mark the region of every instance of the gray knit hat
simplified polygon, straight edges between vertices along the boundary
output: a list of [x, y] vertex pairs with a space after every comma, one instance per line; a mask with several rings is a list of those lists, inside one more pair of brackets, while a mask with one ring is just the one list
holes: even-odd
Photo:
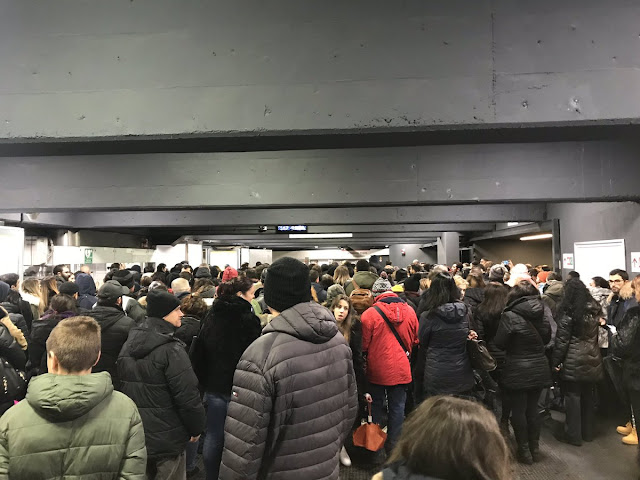
[[329, 287], [327, 291], [327, 299], [325, 305], [329, 308], [330, 308], [334, 299], [339, 295], [346, 295], [344, 288], [339, 284], [334, 284]]
[[371, 290], [374, 298], [384, 293], [391, 291], [392, 287], [389, 281], [382, 278], [378, 278], [374, 283]]

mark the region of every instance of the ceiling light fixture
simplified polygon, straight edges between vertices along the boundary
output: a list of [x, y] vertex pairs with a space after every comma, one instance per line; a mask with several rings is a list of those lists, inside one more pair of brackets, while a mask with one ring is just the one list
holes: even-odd
[[549, 233], [544, 233], [546, 234], [540, 234], [522, 237], [520, 239], [521, 241], [540, 240], [545, 239], [549, 239], [553, 238], [553, 234]]
[[289, 239], [310, 239], [331, 238], [352, 238], [354, 233], [328, 233], [326, 234], [289, 234]]

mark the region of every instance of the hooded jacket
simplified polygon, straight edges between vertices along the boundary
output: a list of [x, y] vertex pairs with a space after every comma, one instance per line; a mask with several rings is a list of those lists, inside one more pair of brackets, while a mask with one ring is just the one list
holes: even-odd
[[185, 344], [185, 350], [189, 353], [194, 337], [198, 336], [201, 327], [201, 323], [200, 319], [189, 315], [185, 315], [181, 320], [181, 325], [175, 332], [174, 336], [180, 340]]
[[610, 353], [615, 356], [620, 357], [623, 361], [623, 380], [625, 388], [635, 391], [640, 391], [640, 350], [638, 347], [640, 340], [640, 307], [634, 306], [629, 309], [625, 314], [617, 329], [617, 334], [612, 336], [610, 344]]
[[366, 289], [371, 290], [375, 282], [379, 277], [375, 274], [369, 271], [364, 271], [362, 272], [356, 272], [354, 275], [352, 280], [346, 283], [345, 287], [345, 291], [348, 296], [356, 289], [356, 284], [358, 289]]
[[45, 374], [33, 379], [28, 386], [26, 399], [12, 408], [0, 418], [0, 478], [32, 480], [79, 478], [86, 480], [123, 479], [145, 480], [146, 454], [142, 422], [134, 403], [122, 393], [114, 392], [108, 373], [85, 375], [61, 375]]
[[195, 372], [204, 390], [226, 396], [230, 395], [232, 390], [234, 374], [239, 360], [248, 346], [260, 336], [262, 330], [259, 318], [253, 314], [250, 303], [240, 297], [226, 294], [215, 301], [202, 329], [198, 341], [201, 349], [196, 352], [192, 360]]
[[326, 308], [312, 302], [298, 304], [284, 311], [266, 326], [261, 337], [248, 346], [238, 363], [233, 382], [233, 391], [225, 425], [224, 449], [219, 477], [228, 480], [276, 479], [293, 480], [338, 479], [339, 471], [338, 453], [351, 430], [357, 411], [356, 384], [350, 349], [340, 332], [332, 315]]
[[543, 388], [551, 385], [550, 367], [545, 352], [545, 347], [551, 338], [551, 327], [549, 321], [544, 314], [544, 306], [539, 296], [526, 296], [515, 300], [507, 305], [500, 321], [496, 335], [494, 339], [495, 345], [505, 351], [505, 364], [502, 381], [506, 388], [513, 390], [522, 390]]
[[317, 282], [312, 282], [311, 285], [315, 291], [318, 298], [318, 302], [322, 304], [326, 302], [327, 300], [327, 292], [324, 288], [323, 285]]
[[552, 366], [557, 368], [561, 363], [560, 377], [566, 381], [595, 383], [603, 379], [603, 369], [601, 353], [598, 345], [599, 321], [601, 314], [601, 308], [598, 303], [590, 302], [587, 307], [587, 311], [585, 317], [579, 321], [571, 315], [565, 314], [559, 319], [552, 359]]
[[554, 319], [556, 319], [557, 309], [561, 302], [564, 295], [564, 286], [563, 281], [555, 280], [548, 281], [541, 298], [542, 300], [550, 309]]
[[28, 370], [29, 376], [38, 375], [47, 372], [46, 349], [46, 342], [51, 332], [60, 321], [77, 315], [76, 312], [69, 311], [58, 314], [52, 310], [48, 310], [39, 320], [33, 322], [30, 337], [28, 341], [29, 347], [28, 351], [30, 364]]
[[96, 288], [94, 280], [90, 275], [82, 273], [78, 275], [75, 281], [79, 288], [77, 304], [79, 308], [86, 309], [88, 310], [93, 308], [96, 304], [98, 300], [96, 296]]
[[152, 459], [175, 457], [181, 454], [190, 438], [201, 434], [205, 424], [205, 414], [198, 389], [197, 381], [183, 343], [173, 336], [175, 328], [163, 319], [148, 317], [142, 327], [133, 328], [119, 355], [117, 365], [122, 391], [136, 403], [143, 421], [148, 457]]
[[136, 326], [134, 320], [125, 315], [124, 311], [118, 307], [104, 306], [96, 305], [96, 307], [89, 311], [87, 314], [94, 318], [100, 325], [101, 329], [101, 355], [99, 361], [93, 369], [94, 373], [105, 371], [110, 374], [115, 388], [119, 388], [119, 381], [116, 363], [120, 352], [129, 335], [130, 330]]
[[475, 310], [475, 309], [484, 299], [485, 292], [484, 288], [466, 288], [465, 295], [462, 301], [469, 307], [469, 312], [472, 316]]
[[418, 341], [418, 322], [414, 310], [394, 293], [388, 292], [377, 296], [374, 306], [366, 310], [361, 316], [362, 330], [362, 350], [367, 356], [367, 363], [366, 374], [368, 382], [379, 385], [405, 385], [411, 383], [412, 379], [410, 363], [402, 347], [387, 324], [374, 307], [378, 307], [383, 311], [398, 333], [406, 348], [411, 350]]
[[473, 372], [469, 359], [466, 345], [470, 328], [468, 308], [463, 302], [455, 302], [442, 305], [431, 312], [424, 312], [420, 319], [419, 336], [421, 347], [426, 350], [426, 360], [424, 374], [424, 391], [427, 396], [442, 394], [455, 394], [471, 391], [475, 383]]

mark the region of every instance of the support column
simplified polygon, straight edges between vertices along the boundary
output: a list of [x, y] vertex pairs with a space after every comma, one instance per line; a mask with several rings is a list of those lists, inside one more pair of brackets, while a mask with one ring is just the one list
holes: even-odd
[[450, 266], [452, 263], [459, 262], [460, 258], [459, 249], [459, 240], [460, 234], [456, 232], [443, 232], [442, 236], [438, 238], [437, 245], [437, 255], [439, 264], [448, 265]]

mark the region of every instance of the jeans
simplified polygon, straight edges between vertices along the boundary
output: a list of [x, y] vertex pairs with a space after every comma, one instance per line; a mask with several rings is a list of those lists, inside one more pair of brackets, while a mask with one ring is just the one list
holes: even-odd
[[407, 396], [407, 385], [403, 385], [387, 386], [371, 384], [369, 390], [372, 397], [372, 415], [374, 423], [379, 423], [383, 415], [383, 405], [386, 392], [388, 407], [387, 436], [387, 440], [385, 444], [385, 449], [388, 453], [393, 449], [400, 435], [404, 418], [405, 407]]
[[197, 455], [198, 451], [199, 441], [197, 442], [188, 442], [186, 446], [186, 468], [187, 472], [191, 472], [193, 470], [197, 467], [198, 460]]
[[593, 440], [595, 415], [594, 408], [594, 388], [595, 384], [582, 382], [567, 382], [563, 383], [565, 399], [566, 419], [566, 433], [569, 440], [575, 443], [581, 443], [582, 440], [589, 441]]
[[523, 448], [528, 444], [529, 449], [538, 449], [541, 425], [537, 405], [542, 389], [537, 388], [526, 390], [508, 390], [507, 394], [509, 398], [512, 414], [511, 421], [517, 443], [519, 448]]
[[207, 480], [217, 480], [219, 475], [219, 471], [224, 444], [224, 428], [230, 396], [217, 394], [212, 392], [206, 392], [204, 399], [207, 405], [207, 414], [206, 435], [203, 448], [203, 457]]

